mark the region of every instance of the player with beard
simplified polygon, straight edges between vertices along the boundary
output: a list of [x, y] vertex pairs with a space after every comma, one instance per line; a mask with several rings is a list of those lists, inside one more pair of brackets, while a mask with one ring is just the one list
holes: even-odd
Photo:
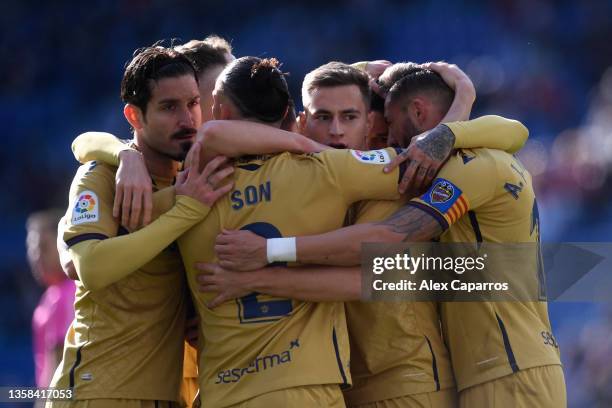
[[[92, 162], [78, 169], [70, 190], [70, 205], [60, 232], [67, 246], [79, 279], [76, 283], [75, 319], [66, 340], [62, 361], [51, 383], [54, 388], [72, 388], [72, 401], [48, 401], [48, 407], [144, 407], [171, 406], [178, 401], [183, 353], [182, 333], [185, 325], [186, 302], [184, 277], [176, 246], [171, 245], [177, 236], [205, 217], [213, 203], [231, 188], [227, 185], [216, 190], [213, 184], [231, 173], [232, 167], [216, 171], [223, 164], [224, 158], [217, 158], [202, 171], [195, 170], [178, 178], [175, 186], [177, 197], [173, 207], [148, 226], [138, 231], [127, 231], [112, 214], [116, 168]], [[158, 46], [138, 50], [126, 68], [121, 86], [121, 95], [125, 104], [124, 115], [134, 130], [134, 146], [142, 153], [156, 188], [161, 188], [171, 184], [177, 175], [178, 161], [183, 159], [193, 142], [201, 119], [196, 73], [190, 61], [178, 52]]]
[[[79, 136], [73, 144], [73, 151], [82, 164], [95, 158], [112, 166], [118, 166], [116, 177], [117, 183], [113, 211], [115, 217], [121, 216], [121, 224], [135, 229], [139, 223], [148, 224], [151, 218], [152, 205], [151, 192], [158, 190], [158, 186], [152, 186], [151, 180], [143, 154], [117, 138], [111, 134], [99, 132], [88, 132]], [[192, 62], [197, 73], [202, 119], [207, 120], [212, 119], [212, 92], [216, 78], [227, 63], [234, 60], [231, 47], [228, 42], [218, 36], [210, 36], [203, 40], [192, 40], [185, 44], [174, 48]], [[249, 143], [251, 139], [245, 140], [244, 127], [239, 127], [235, 137], [226, 137], [221, 124], [219, 131], [209, 132], [204, 143], [206, 149], [230, 156], [247, 154], [266, 146], [266, 137], [262, 138], [258, 143]], [[182, 384], [182, 400], [189, 405], [197, 393], [197, 361], [195, 348], [197, 339], [197, 319], [189, 319], [187, 336], [192, 345], [186, 344], [183, 369], [184, 373], [184, 380]], [[268, 150], [273, 151], [292, 150], [302, 152], [318, 150], [317, 146], [300, 135], [293, 138], [284, 138], [282, 142], [271, 144]], [[181, 130], [172, 136], [177, 140], [185, 136], [185, 131]], [[72, 279], [79, 278], [73, 274]], [[192, 129], [186, 133], [192, 134]]]
[[[138, 150], [130, 148], [128, 143], [124, 143], [110, 134], [101, 132], [87, 132], [78, 137], [73, 144], [74, 154], [78, 155], [89, 150], [96, 151], [103, 156], [101, 160], [118, 167], [113, 212], [115, 217], [122, 216], [122, 224], [135, 228], [141, 218], [146, 226], [150, 221], [152, 210], [152, 193], [154, 189], [142, 155]], [[210, 120], [212, 116], [212, 91], [216, 78], [226, 64], [235, 59], [231, 45], [223, 38], [211, 34], [203, 40], [193, 40], [175, 48], [192, 61], [198, 77], [198, 86], [200, 93], [200, 106], [202, 114], [202, 121]], [[187, 321], [185, 349], [183, 367], [183, 381], [181, 385], [181, 400], [189, 406], [197, 394], [197, 319], [190, 301], [189, 303], [189, 317]], [[80, 158], [82, 163], [92, 160], [86, 152]]]
[[[459, 393], [459, 406], [522, 407], [566, 407], [566, 389], [558, 345], [552, 333], [545, 296], [540, 301], [524, 302], [468, 302], [442, 303], [441, 311], [442, 329], [450, 351]], [[378, 237], [385, 241], [402, 239], [410, 241], [420, 241], [439, 237], [441, 242], [460, 242], [533, 243], [539, 247], [540, 229], [538, 209], [530, 174], [514, 156], [487, 149], [458, 150], [450, 157], [429, 190], [385, 222], [375, 227], [386, 229]], [[419, 69], [411, 64], [396, 64], [381, 80], [389, 91], [386, 100], [386, 115], [390, 125], [390, 137], [400, 144], [406, 143], [417, 134], [431, 127], [427, 117], [439, 115], [446, 105], [444, 96], [434, 91]], [[434, 199], [434, 192], [451, 186], [448, 202], [441, 203]], [[437, 132], [448, 133], [448, 127], [437, 127]], [[533, 259], [533, 264], [537, 266], [539, 260]]]
[[[136, 149], [130, 149], [129, 144], [108, 133], [100, 132], [86, 132], [77, 137], [73, 143], [72, 148], [77, 160], [82, 163], [96, 159], [115, 166], [119, 166], [117, 177], [116, 194], [112, 213], [117, 217], [121, 216], [122, 224], [135, 229], [142, 217], [144, 225], [148, 224], [151, 218], [152, 204], [151, 200], [152, 184], [141, 154]], [[227, 64], [235, 59], [232, 53], [232, 47], [225, 39], [211, 34], [203, 40], [192, 40], [174, 49], [187, 57], [192, 63], [197, 73], [202, 123], [212, 119], [212, 92], [217, 76]], [[220, 143], [211, 148], [223, 147]]]

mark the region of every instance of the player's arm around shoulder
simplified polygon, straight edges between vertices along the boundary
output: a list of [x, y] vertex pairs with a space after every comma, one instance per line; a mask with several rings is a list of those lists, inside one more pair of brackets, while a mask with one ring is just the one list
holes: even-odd
[[104, 162], [112, 166], [119, 166], [119, 154], [123, 151], [131, 149], [127, 141], [119, 139], [111, 133], [90, 131], [81, 134], [75, 138], [71, 145], [72, 151], [77, 161], [84, 163], [95, 160]]
[[317, 152], [329, 149], [329, 147], [318, 143], [300, 134], [295, 133], [252, 122], [232, 120], [212, 120], [203, 124], [198, 131], [198, 139], [203, 145], [207, 154], [216, 155], [220, 154], [230, 157], [239, 157], [245, 155], [270, 154], [289, 152], [300, 154]]
[[[75, 241], [67, 242], [79, 278], [86, 289], [95, 290], [101, 289], [129, 275], [151, 260], [187, 230], [205, 217], [216, 200], [231, 189], [232, 183], [225, 183], [225, 178], [234, 171], [231, 167], [216, 171], [224, 162], [224, 158], [220, 157], [209, 163], [201, 172], [195, 164], [190, 171], [185, 172], [178, 178], [176, 187], [177, 197], [175, 205], [151, 224], [137, 231], [116, 237], [119, 225], [113, 217], [110, 205], [112, 196], [104, 200], [99, 200], [99, 206], [91, 209], [93, 216], [81, 223], [87, 224], [87, 229], [95, 229], [97, 225], [108, 225], [104, 234], [87, 232]], [[199, 156], [197, 152], [192, 159], [199, 164]], [[93, 197], [97, 193], [88, 192], [88, 197]], [[112, 178], [110, 184], [112, 189]]]
[[121, 216], [121, 223], [133, 229], [137, 227], [142, 212], [143, 225], [147, 225], [151, 219], [152, 202], [151, 204], [152, 186], [151, 179], [141, 153], [130, 145], [128, 140], [122, 140], [112, 134], [104, 132], [86, 132], [79, 135], [73, 142], [71, 147], [75, 158], [82, 163], [86, 161], [95, 160], [118, 168], [115, 175], [116, 191], [113, 208], [113, 215], [117, 217]]
[[454, 148], [475, 148], [482, 147], [507, 151], [509, 153], [513, 153], [521, 149], [527, 140], [529, 135], [528, 129], [519, 121], [495, 115], [486, 115], [469, 121], [451, 122], [444, 124], [449, 127], [455, 136]]
[[337, 191], [344, 197], [347, 204], [351, 204], [358, 201], [370, 199], [395, 200], [399, 198], [398, 183], [405, 169], [404, 165], [399, 166], [388, 172], [384, 172], [384, 167], [390, 163], [398, 154], [398, 150], [391, 148], [364, 151], [351, 149], [328, 150], [318, 154], [325, 166], [325, 170], [331, 182]]
[[[345, 239], [348, 244], [347, 251], [360, 255], [360, 249], [356, 244], [362, 242], [422, 242], [437, 238], [471, 208], [475, 208], [490, 199], [494, 191], [495, 180], [497, 176], [496, 163], [487, 149], [478, 149], [474, 151], [458, 151], [444, 164], [437, 177], [425, 193], [411, 200], [389, 217], [382, 221], [357, 225], [347, 228]], [[298, 255], [300, 252], [300, 240], [298, 240]]]

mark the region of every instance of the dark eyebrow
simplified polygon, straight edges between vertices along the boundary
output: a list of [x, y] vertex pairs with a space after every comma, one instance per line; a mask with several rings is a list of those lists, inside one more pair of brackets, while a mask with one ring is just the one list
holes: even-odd
[[177, 99], [169, 98], [167, 99], [163, 99], [158, 102], [158, 105], [169, 104], [176, 103], [180, 100]]
[[[180, 99], [174, 98], [166, 98], [168, 99], [163, 99], [158, 102], [158, 105], [161, 105], [179, 103], [180, 101]], [[190, 99], [190, 101], [201, 98], [199, 94], [197, 95], [193, 95]]]
[[[339, 113], [344, 114], [355, 113], [359, 113], [361, 112], [357, 109], [353, 108], [348, 108], [350, 109], [343, 110]], [[327, 114], [332, 115], [332, 112], [324, 109], [318, 109], [313, 113], [314, 115], [319, 114]]]

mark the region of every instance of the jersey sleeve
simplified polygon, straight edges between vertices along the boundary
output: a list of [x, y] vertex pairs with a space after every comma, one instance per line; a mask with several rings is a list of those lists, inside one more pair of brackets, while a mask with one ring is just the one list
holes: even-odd
[[185, 196], [177, 196], [176, 204], [171, 210], [165, 213], [152, 223], [137, 231], [125, 235], [103, 240], [89, 240], [76, 244], [69, 249], [78, 275], [84, 286], [88, 289], [95, 290], [103, 288], [124, 278], [149, 262], [186, 231], [205, 218], [210, 209], [192, 198]]
[[524, 146], [529, 134], [528, 130], [521, 122], [494, 115], [487, 115], [470, 121], [452, 122], [444, 124], [455, 134], [455, 148], [462, 148], [466, 149], [475, 148], [487, 148], [503, 150], [509, 153], [513, 153], [519, 150]]
[[112, 216], [113, 188], [114, 181], [113, 172], [103, 168], [99, 171], [84, 171], [75, 178], [71, 191], [70, 217], [67, 221], [62, 235], [69, 248], [69, 252], [80, 280], [85, 288], [91, 290], [101, 289], [122, 279], [149, 262], [182, 234], [198, 222], [205, 218], [211, 208], [190, 197], [178, 195], [174, 201], [174, 191], [167, 195], [163, 205], [174, 205], [150, 224], [137, 231], [131, 233], [119, 227], [118, 223]]
[[75, 157], [79, 162], [84, 163], [88, 161], [95, 160], [114, 166], [119, 166], [119, 153], [124, 150], [131, 149], [127, 142], [120, 139], [109, 133], [101, 132], [86, 132], [78, 136], [72, 143], [72, 150]]
[[398, 183], [405, 169], [404, 165], [399, 166], [389, 173], [384, 173], [383, 168], [396, 156], [397, 151], [391, 148], [367, 151], [351, 150], [328, 150], [320, 153], [338, 193], [342, 194], [348, 204], [358, 201], [371, 199], [394, 200], [399, 198]]
[[174, 186], [170, 186], [160, 190], [153, 193], [152, 198], [153, 209], [152, 212], [152, 219], [156, 219], [164, 213], [170, 210], [175, 204], [176, 196], [176, 192]]
[[80, 167], [74, 179], [70, 189], [69, 206], [65, 219], [65, 223], [59, 225], [63, 240], [69, 248], [82, 241], [93, 239], [105, 239], [117, 235], [119, 226], [117, 220], [113, 218], [112, 211], [114, 196], [114, 173], [110, 168], [100, 165], [95, 162], [90, 162]]
[[474, 210], [486, 203], [494, 197], [498, 170], [495, 160], [491, 155], [486, 153], [486, 149], [472, 151], [459, 151], [453, 156], [448, 161], [442, 168], [429, 189], [421, 196], [410, 200], [407, 204], [418, 208], [432, 215], [440, 224], [443, 230], [447, 229], [470, 210]]

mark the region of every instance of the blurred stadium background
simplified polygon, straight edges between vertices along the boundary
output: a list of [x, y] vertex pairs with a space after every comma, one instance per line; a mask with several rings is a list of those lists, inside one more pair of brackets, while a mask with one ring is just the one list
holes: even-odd
[[[538, 0], [446, 1], [352, 0], [331, 2], [315, 0], [302, 4], [272, 0], [256, 2], [243, 0], [227, 2], [139, 0], [76, 2], [11, 1], [3, 2], [0, 18], [1, 121], [4, 135], [0, 158], [0, 182], [4, 187], [0, 216], [2, 231], [0, 246], [0, 385], [33, 386], [31, 315], [42, 291], [32, 279], [25, 258], [25, 218], [33, 211], [55, 206], [66, 208], [68, 187], [77, 164], [70, 153], [70, 140], [85, 130], [103, 130], [127, 137], [129, 130], [122, 114], [119, 87], [123, 67], [134, 49], [162, 39], [200, 39], [213, 32], [232, 41], [235, 55], [277, 56], [283, 63], [294, 95], [298, 101], [301, 81], [307, 71], [332, 59], [347, 62], [369, 59], [422, 62], [441, 59], [459, 64], [471, 77], [479, 93], [472, 115], [497, 114], [521, 120], [530, 130], [530, 140], [520, 156], [535, 178], [539, 198], [543, 241], [609, 241], [612, 234], [612, 53], [612, 1], [556, 1]], [[609, 304], [551, 303], [550, 311], [565, 366], [570, 406], [612, 406], [612, 312]]]

